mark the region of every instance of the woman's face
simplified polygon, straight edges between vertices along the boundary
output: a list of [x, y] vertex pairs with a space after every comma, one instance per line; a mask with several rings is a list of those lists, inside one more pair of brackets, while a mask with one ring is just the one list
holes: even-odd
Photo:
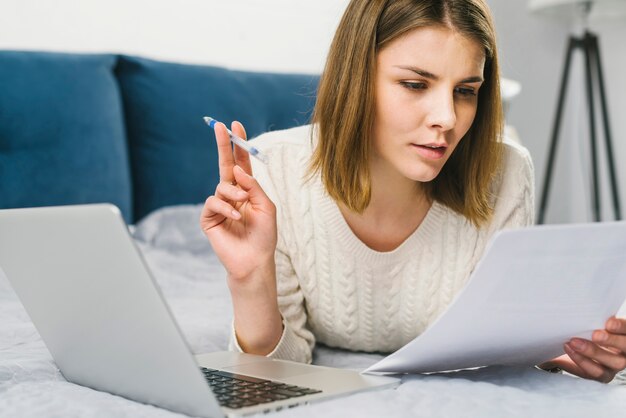
[[413, 30], [389, 43], [378, 52], [375, 81], [375, 113], [372, 164], [372, 169], [393, 170], [412, 181], [427, 182], [433, 180], [439, 173], [461, 139], [469, 129], [475, 117], [478, 101], [478, 91], [482, 83], [485, 58], [483, 49], [478, 43], [452, 30], [441, 27], [425, 27]]

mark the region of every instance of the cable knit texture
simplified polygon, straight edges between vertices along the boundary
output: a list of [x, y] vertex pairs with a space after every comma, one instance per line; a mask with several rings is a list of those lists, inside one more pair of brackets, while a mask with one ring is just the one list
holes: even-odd
[[[326, 193], [318, 175], [307, 182], [303, 181], [312, 151], [311, 126], [267, 133], [255, 139], [253, 144], [268, 155], [269, 164], [265, 165], [253, 161], [254, 175], [277, 207], [279, 237], [276, 256], [278, 300], [284, 326], [282, 338], [269, 357], [310, 363], [315, 340], [330, 346], [352, 350], [372, 352], [393, 352], [423, 332], [447, 307], [466, 282], [494, 232], [501, 229], [523, 227], [533, 223], [534, 193], [533, 167], [528, 151], [520, 145], [504, 140], [505, 154], [502, 171], [493, 182], [495, 212], [490, 224], [478, 229], [462, 216], [435, 201], [418, 229], [393, 251], [379, 252], [371, 249], [356, 237], [344, 219], [336, 203]], [[233, 329], [230, 348], [241, 351]]]

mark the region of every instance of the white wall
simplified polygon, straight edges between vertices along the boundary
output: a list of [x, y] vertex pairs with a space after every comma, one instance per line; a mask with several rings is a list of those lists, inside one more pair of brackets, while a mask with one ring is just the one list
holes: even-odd
[[[488, 0], [493, 10], [500, 39], [500, 50], [503, 61], [503, 73], [522, 82], [523, 90], [510, 109], [509, 120], [517, 128], [524, 143], [530, 150], [536, 166], [537, 198], [538, 205], [543, 181], [560, 80], [563, 68], [567, 38], [570, 33], [581, 33], [577, 24], [529, 14], [526, 0]], [[560, 138], [547, 215], [547, 222], [583, 222], [592, 220], [590, 188], [591, 176], [587, 114], [582, 54], [579, 52], [574, 56]], [[626, 119], [624, 113], [626, 106], [626, 80], [623, 76], [626, 70], [626, 20], [599, 20], [590, 22], [590, 29], [599, 33], [611, 121], [614, 157], [617, 163], [618, 181], [622, 206], [622, 215], [626, 214], [626, 170], [620, 167], [620, 162], [626, 158]], [[603, 220], [613, 219], [612, 205], [609, 199], [608, 178], [605, 163], [601, 169], [603, 207]], [[598, 141], [603, 143], [602, 131], [598, 130]], [[597, 114], [596, 125], [601, 128], [601, 120]], [[602, 153], [602, 162], [607, 161]]]
[[335, 29], [347, 2], [346, 0], [324, 0], [304, 1], [282, 0], [185, 0], [178, 1], [149, 0], [0, 0], [0, 49], [33, 49], [87, 52], [123, 52], [174, 61], [222, 65], [235, 68], [289, 72], [319, 72], [323, 67], [324, 59]]
[[[97, 52], [124, 52], [173, 61], [221, 65], [235, 68], [290, 72], [319, 72], [323, 67], [324, 59], [335, 28], [348, 0], [182, 0], [177, 2], [153, 0], [60, 0], [48, 1], [26, 0], [0, 0], [0, 49], [32, 49]], [[526, 0], [487, 0], [494, 11], [499, 38], [503, 75], [522, 82], [522, 91], [509, 109], [508, 120], [516, 127], [523, 142], [530, 150], [536, 165], [537, 203], [543, 178], [566, 40], [572, 25], [529, 14]], [[586, 113], [584, 103], [581, 61], [577, 60], [573, 71], [548, 213], [548, 222], [566, 222], [591, 220], [590, 211]], [[626, 170], [619, 166], [626, 157], [626, 119], [623, 115], [626, 107], [626, 51], [623, 40], [626, 36], [626, 20], [592, 24], [600, 32], [614, 141], [614, 149], [618, 167], [622, 204], [626, 207]], [[605, 220], [611, 216], [605, 177]]]

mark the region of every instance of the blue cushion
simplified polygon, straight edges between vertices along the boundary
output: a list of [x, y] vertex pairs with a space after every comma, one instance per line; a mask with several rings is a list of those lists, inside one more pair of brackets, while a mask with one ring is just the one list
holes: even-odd
[[208, 115], [229, 125], [231, 121], [238, 120], [243, 123], [250, 138], [267, 131], [287, 128], [307, 123], [313, 107], [318, 77], [311, 75], [260, 73], [237, 71], [207, 66], [168, 63], [135, 57], [121, 56], [116, 71], [121, 88], [124, 105], [133, 181], [135, 216], [140, 218], [156, 208], [167, 205], [201, 203], [214, 191], [219, 177], [215, 141], [213, 131], [204, 124], [202, 117]]
[[110, 55], [69, 54], [34, 52], [0, 51], [0, 208], [107, 202], [118, 205], [128, 222], [132, 217], [131, 188], [122, 111], [119, 91], [113, 72], [117, 57]]

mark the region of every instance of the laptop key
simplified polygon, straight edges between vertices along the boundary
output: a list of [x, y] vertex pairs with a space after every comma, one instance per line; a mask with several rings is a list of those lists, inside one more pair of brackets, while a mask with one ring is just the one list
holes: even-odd
[[202, 369], [206, 379], [221, 405], [234, 409], [264, 403], [312, 394], [321, 392], [321, 391], [304, 387], [266, 380], [238, 374], [223, 371], [204, 369]]
[[289, 397], [295, 397], [302, 396], [305, 394], [298, 392], [292, 391], [284, 389], [276, 389], [271, 392], [272, 393], [282, 395]]
[[289, 397], [284, 395], [272, 393], [268, 393], [263, 396], [266, 396], [272, 399], [273, 400], [281, 400], [288, 399]]
[[268, 380], [256, 378], [249, 376], [241, 375], [223, 371], [215, 371], [217, 372], [213, 372], [213, 374], [219, 376], [227, 378], [236, 379], [244, 381], [258, 383], [265, 382], [269, 382]]
[[258, 404], [273, 402], [274, 400], [270, 398], [262, 397], [253, 397], [255, 398], [250, 399]]
[[231, 392], [230, 390], [222, 388], [218, 388], [213, 390], [213, 392], [217, 394], [230, 394]]
[[319, 390], [306, 388], [301, 388], [301, 389], [297, 391], [305, 395], [320, 393], [323, 391]]

